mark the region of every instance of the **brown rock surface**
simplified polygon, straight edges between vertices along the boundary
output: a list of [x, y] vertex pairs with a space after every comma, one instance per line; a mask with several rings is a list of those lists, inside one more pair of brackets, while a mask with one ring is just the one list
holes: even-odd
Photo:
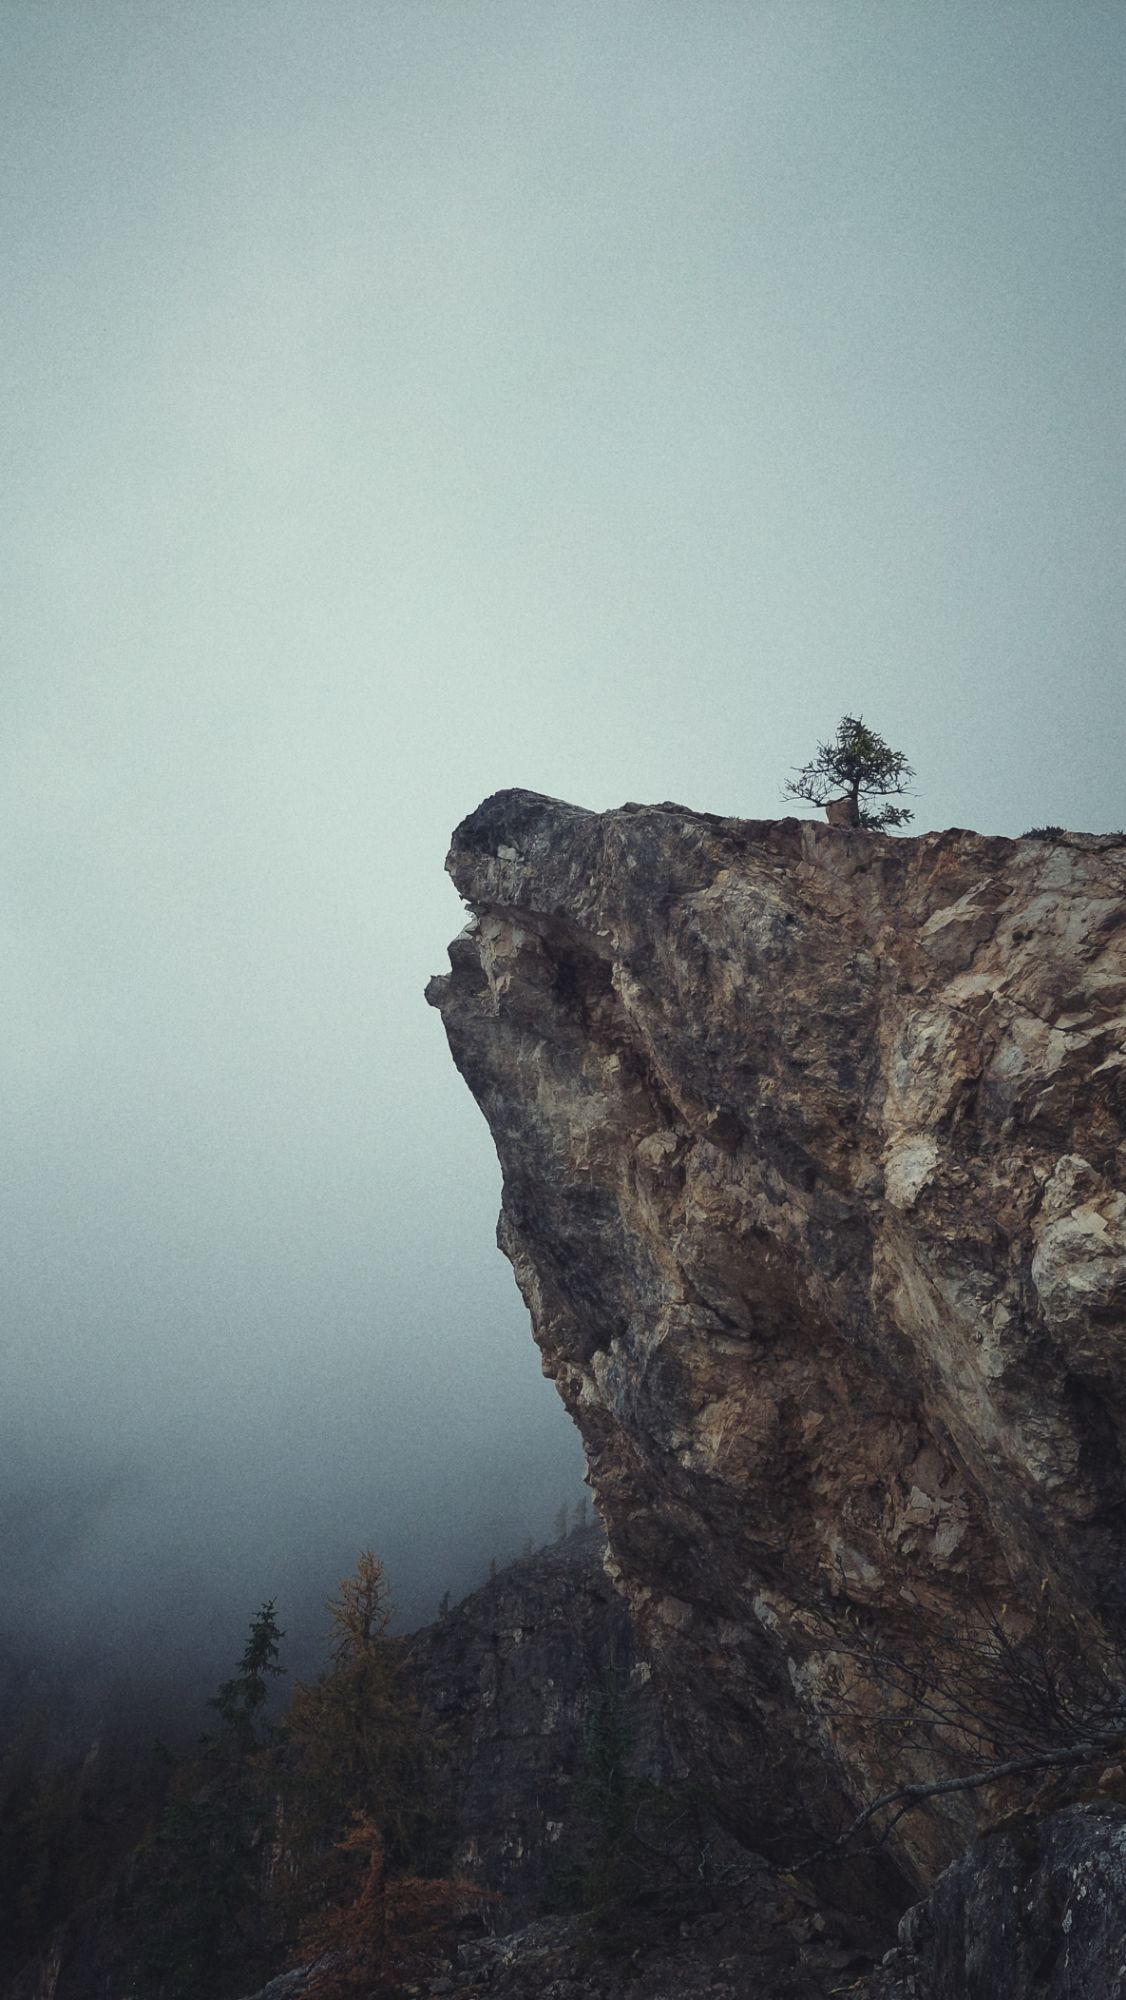
[[[897, 1754], [886, 1687], [869, 1659], [923, 1654], [954, 1675], [966, 1628], [1083, 1634], [1082, 1644], [1116, 1657], [1125, 1612], [1122, 1339], [1126, 1298], [1124, 842], [1114, 836], [1012, 841], [955, 831], [902, 840], [803, 821], [739, 822], [663, 805], [595, 815], [533, 794], [507, 791], [488, 801], [456, 831], [448, 867], [474, 915], [428, 995], [441, 1010], [455, 1059], [490, 1122], [505, 1175], [500, 1237], [530, 1308], [544, 1363], [581, 1430], [616, 1572], [663, 1690], [681, 1751], [745, 1840], [778, 1842], [779, 1827], [837, 1829], [889, 1783], [961, 1772], [984, 1750], [946, 1726]], [[927, 1881], [1005, 1800], [972, 1791], [936, 1800], [901, 1823], [902, 1857]]]

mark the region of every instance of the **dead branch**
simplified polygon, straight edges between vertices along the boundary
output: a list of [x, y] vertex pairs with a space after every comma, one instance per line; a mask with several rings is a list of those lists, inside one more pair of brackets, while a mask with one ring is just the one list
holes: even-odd
[[876, 1815], [891, 1805], [900, 1807], [877, 1838], [882, 1843], [902, 1818], [924, 1800], [978, 1788], [1012, 1777], [1046, 1769], [1064, 1767], [1071, 1768], [1103, 1759], [1111, 1752], [1121, 1752], [1123, 1738], [1119, 1733], [1017, 1759], [1011, 1759], [959, 1777], [898, 1786], [875, 1799], [860, 1813], [852, 1824], [832, 1845], [836, 1848], [846, 1847]]

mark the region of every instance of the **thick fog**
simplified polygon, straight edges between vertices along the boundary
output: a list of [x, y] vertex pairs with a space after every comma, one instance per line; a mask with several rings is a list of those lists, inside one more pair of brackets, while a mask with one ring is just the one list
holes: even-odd
[[500, 1180], [488, 1135], [421, 997], [463, 915], [442, 868], [451, 827], [493, 789], [520, 784], [596, 807], [667, 797], [722, 813], [779, 814], [781, 786], [846, 710], [860, 712], [918, 767], [918, 826], [1123, 825], [1124, 16], [1120, 5], [773, 3], [224, 0], [187, 6], [12, 0], [2, 11], [5, 759], [2, 796], [4, 1337], [0, 1515], [7, 1639], [77, 1663], [102, 1651], [210, 1673], [267, 1595], [306, 1647], [321, 1600], [366, 1543], [385, 1556], [405, 1622], [551, 1526], [580, 1490], [581, 1458], [493, 1239]]

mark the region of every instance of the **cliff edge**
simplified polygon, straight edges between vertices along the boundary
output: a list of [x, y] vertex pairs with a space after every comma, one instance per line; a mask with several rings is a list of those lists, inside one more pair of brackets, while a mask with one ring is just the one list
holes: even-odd
[[[617, 1577], [685, 1759], [743, 1840], [775, 1849], [840, 1838], [860, 1810], [889, 1787], [962, 1778], [1106, 1718], [1101, 1690], [1119, 1679], [1125, 1623], [1122, 1322], [1126, 1305], [1124, 841], [1115, 836], [1009, 840], [956, 831], [899, 839], [805, 822], [728, 820], [667, 804], [595, 814], [524, 791], [496, 794], [456, 830], [447, 867], [473, 915], [427, 995], [441, 1011], [455, 1061], [491, 1125], [505, 1179], [499, 1237], [529, 1306], [544, 1364], [581, 1431]], [[889, 1830], [899, 1865], [925, 1883], [1007, 1804], [1003, 1784], [933, 1795]]]

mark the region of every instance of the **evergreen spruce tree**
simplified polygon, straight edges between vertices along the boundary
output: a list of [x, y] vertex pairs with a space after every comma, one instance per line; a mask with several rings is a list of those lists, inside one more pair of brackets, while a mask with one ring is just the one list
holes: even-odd
[[818, 745], [816, 757], [799, 771], [782, 795], [826, 807], [839, 802], [847, 810], [848, 824], [870, 830], [881, 830], [906, 825], [914, 816], [909, 809], [887, 804], [876, 810], [868, 803], [872, 798], [904, 795], [909, 790], [906, 781], [915, 775], [904, 754], [894, 750], [859, 717], [844, 716], [832, 741]]
[[703, 1841], [697, 1803], [682, 1789], [675, 1792], [641, 1774], [637, 1768], [637, 1733], [623, 1679], [611, 1671], [591, 1708], [575, 1797], [581, 1827], [580, 1858], [557, 1876], [553, 1892], [557, 1907], [577, 1909], [587, 1916], [591, 1946], [611, 1955], [627, 1954], [696, 1911], [701, 1893], [706, 1894]]
[[197, 1756], [181, 1768], [143, 1868], [138, 1900], [141, 1941], [138, 1992], [147, 2000], [196, 2000], [204, 1992], [213, 2000], [244, 1990], [271, 1967], [265, 1893], [266, 1860], [274, 1808], [275, 1785], [269, 1757], [275, 1734], [266, 1717], [271, 1679], [282, 1672], [277, 1662], [281, 1637], [271, 1600], [255, 1615], [238, 1669], [209, 1702], [219, 1722], [202, 1740]]
[[0, 1767], [0, 1954], [15, 1961], [30, 1953], [43, 1934], [66, 1910], [61, 1892], [69, 1873], [80, 1787], [77, 1775], [63, 1769], [45, 1705], [30, 1709], [4, 1751]]

